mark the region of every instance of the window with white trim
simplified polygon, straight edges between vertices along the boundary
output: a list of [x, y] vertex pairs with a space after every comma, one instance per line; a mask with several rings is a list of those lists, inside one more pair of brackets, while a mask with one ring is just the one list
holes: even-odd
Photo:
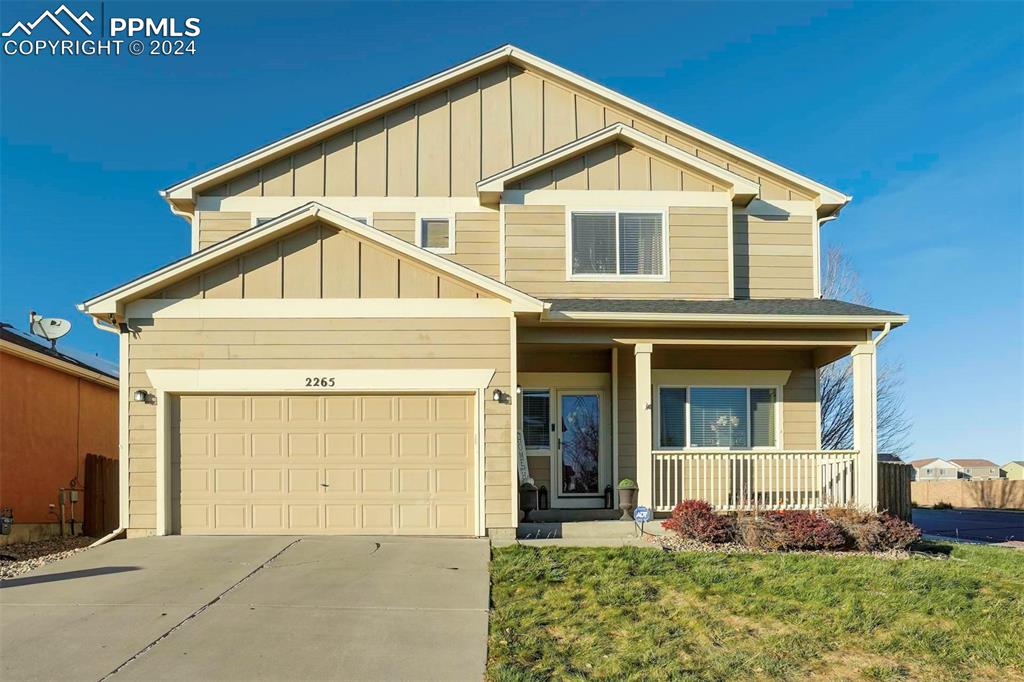
[[417, 231], [417, 243], [420, 247], [433, 252], [450, 254], [454, 252], [455, 237], [454, 232], [454, 222], [451, 217], [424, 217], [419, 219]]
[[694, 448], [717, 449], [777, 448], [780, 403], [778, 387], [680, 387], [658, 386], [658, 447], [664, 449]]
[[665, 247], [664, 214], [657, 212], [623, 211], [602, 212], [575, 212], [571, 213], [570, 264], [570, 274], [575, 276], [663, 277], [665, 273]]
[[522, 394], [522, 431], [526, 449], [539, 449], [546, 450], [550, 449], [550, 392], [546, 390], [524, 390]]

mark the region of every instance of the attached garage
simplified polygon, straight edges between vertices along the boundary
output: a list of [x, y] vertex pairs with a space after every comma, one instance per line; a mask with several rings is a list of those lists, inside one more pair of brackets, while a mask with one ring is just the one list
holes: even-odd
[[475, 535], [475, 395], [425, 393], [419, 394], [311, 395], [183, 395], [176, 399], [172, 417], [175, 445], [171, 454], [172, 531], [187, 534], [237, 534], [241, 533]]

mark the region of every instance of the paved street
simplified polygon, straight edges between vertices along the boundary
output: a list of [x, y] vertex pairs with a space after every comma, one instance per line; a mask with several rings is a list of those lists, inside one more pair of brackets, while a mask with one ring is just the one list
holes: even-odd
[[913, 522], [927, 534], [974, 541], [999, 542], [1024, 541], [1024, 511], [983, 510], [939, 510], [916, 508], [913, 512]]

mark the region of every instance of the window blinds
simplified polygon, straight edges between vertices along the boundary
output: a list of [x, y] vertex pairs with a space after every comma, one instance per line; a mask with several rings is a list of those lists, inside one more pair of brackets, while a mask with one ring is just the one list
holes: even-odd
[[619, 274], [654, 275], [662, 275], [663, 264], [662, 215], [653, 213], [620, 213], [619, 218]]
[[775, 407], [776, 391], [772, 388], [750, 388], [750, 412], [752, 447], [771, 447], [775, 445], [776, 423], [775, 424], [776, 411]]
[[572, 274], [616, 274], [616, 256], [615, 213], [572, 213]]
[[522, 395], [522, 419], [525, 448], [534, 448], [547, 449], [550, 445], [550, 400], [548, 391], [524, 391]]
[[699, 447], [744, 448], [748, 446], [747, 401], [747, 388], [692, 388], [690, 392], [691, 446]]
[[659, 396], [660, 418], [660, 448], [682, 448], [686, 446], [685, 435], [685, 398], [686, 390], [682, 388], [661, 388]]

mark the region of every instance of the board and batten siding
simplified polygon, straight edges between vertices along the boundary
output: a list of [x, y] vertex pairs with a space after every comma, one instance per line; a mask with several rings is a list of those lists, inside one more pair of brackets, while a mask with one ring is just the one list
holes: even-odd
[[545, 189], [655, 191], [725, 191], [724, 187], [707, 177], [690, 169], [681, 167], [678, 163], [659, 158], [623, 142], [612, 142], [529, 176], [512, 185], [511, 189], [534, 190]]
[[382, 246], [321, 222], [256, 248], [165, 289], [154, 297], [167, 299], [308, 298], [476, 298], [493, 296]]
[[672, 207], [668, 209], [670, 281], [616, 280], [612, 278], [600, 281], [568, 281], [566, 269], [566, 241], [567, 215], [565, 206], [507, 205], [505, 209], [506, 281], [510, 286], [537, 297], [643, 298], [676, 298], [721, 299], [730, 297], [729, 283], [728, 244], [729, 236], [728, 209], [719, 207]]
[[734, 257], [736, 282], [735, 293], [737, 298], [806, 298], [814, 296], [814, 273], [818, 256], [815, 252], [814, 230], [818, 229], [812, 216], [791, 214], [770, 216], [738, 214], [734, 216]]
[[[493, 209], [476, 212], [458, 212], [453, 217], [455, 221], [455, 254], [441, 254], [446, 258], [495, 279], [499, 277], [499, 212]], [[198, 211], [199, 248], [205, 248], [238, 234], [252, 227], [251, 213], [233, 212]], [[373, 227], [412, 244], [416, 244], [417, 215], [412, 212], [393, 211], [389, 212], [374, 212], [371, 217]], [[428, 217], [445, 217], [432, 214]]]
[[[153, 389], [145, 371], [153, 369], [386, 369], [465, 369], [492, 368], [496, 371], [486, 396], [496, 387], [508, 392], [510, 383], [510, 319], [504, 318], [413, 319], [199, 319], [131, 318], [126, 371], [129, 395], [139, 389]], [[129, 528], [132, 536], [154, 533], [156, 521], [156, 405], [131, 401], [128, 416]], [[484, 511], [486, 528], [508, 528], [516, 526], [511, 510], [513, 472], [510, 458], [511, 436], [509, 406], [487, 399], [484, 403]]]
[[475, 182], [619, 121], [667, 143], [759, 183], [764, 200], [791, 200], [810, 199], [806, 191], [677, 131], [630, 114], [566, 84], [507, 63], [369, 119], [203, 192], [204, 196], [476, 196]]

